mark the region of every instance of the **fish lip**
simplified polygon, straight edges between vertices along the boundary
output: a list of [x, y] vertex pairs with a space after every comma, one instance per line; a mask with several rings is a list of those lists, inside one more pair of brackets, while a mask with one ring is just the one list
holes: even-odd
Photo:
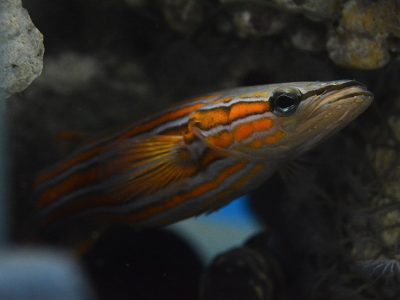
[[364, 90], [358, 91], [348, 94], [344, 94], [343, 96], [336, 98], [330, 99], [332, 100], [325, 103], [330, 104], [331, 104], [346, 100], [359, 96], [365, 96], [360, 98], [359, 100], [361, 104], [361, 101], [365, 102], [366, 101], [373, 102], [371, 101], [375, 98], [374, 97], [373, 93], [365, 89]]
[[339, 84], [328, 86], [322, 90], [322, 93], [315, 94], [320, 98], [320, 106], [327, 105], [351, 99], [355, 97], [359, 97], [358, 101], [360, 104], [364, 102], [367, 103], [371, 103], [374, 97], [373, 93], [369, 91], [365, 85], [355, 80], [349, 80]]
[[354, 107], [361, 112], [365, 110], [372, 102], [374, 97], [372, 92], [368, 91], [365, 85], [359, 83], [359, 82], [353, 80], [351, 81], [347, 81], [341, 84], [326, 86], [327, 87], [309, 98], [313, 99], [310, 106], [307, 110], [306, 108], [307, 113], [305, 114], [306, 118], [310, 119], [319, 118], [320, 114], [324, 114], [335, 107], [335, 106], [339, 108], [342, 104], [347, 106], [348, 103], [358, 103]]

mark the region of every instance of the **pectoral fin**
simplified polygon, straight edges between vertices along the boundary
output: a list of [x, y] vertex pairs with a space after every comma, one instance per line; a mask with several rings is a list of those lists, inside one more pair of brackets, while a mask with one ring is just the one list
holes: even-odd
[[133, 198], [137, 195], [153, 192], [193, 174], [197, 171], [197, 163], [185, 144], [181, 136], [158, 136], [123, 144], [117, 150], [115, 157], [107, 166], [107, 172], [111, 174], [122, 174], [114, 188], [115, 192], [119, 196], [121, 200]]

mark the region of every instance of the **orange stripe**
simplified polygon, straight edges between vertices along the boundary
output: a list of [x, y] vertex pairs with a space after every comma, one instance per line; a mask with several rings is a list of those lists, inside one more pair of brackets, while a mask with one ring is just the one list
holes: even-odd
[[75, 165], [87, 160], [89, 160], [101, 153], [104, 148], [104, 146], [100, 146], [89, 150], [80, 154], [56, 167], [43, 173], [38, 175], [35, 180], [35, 186], [38, 186], [44, 183], [44, 182], [52, 179]]
[[266, 118], [262, 118], [262, 119], [257, 120], [241, 124], [234, 128], [234, 130], [233, 135], [235, 140], [240, 142], [241, 141], [249, 137], [253, 134], [257, 132], [260, 132], [265, 131], [269, 129], [273, 126], [273, 121], [270, 119]]
[[253, 127], [251, 122], [247, 122], [249, 123], [244, 123], [237, 126], [234, 130], [233, 135], [235, 140], [237, 141], [241, 141], [247, 138], [253, 134], [254, 132]]
[[256, 114], [260, 114], [265, 112], [270, 111], [270, 106], [268, 102], [253, 102], [249, 103], [237, 103], [233, 105], [232, 106], [230, 110], [229, 117], [230, 122], [252, 115]]
[[150, 206], [146, 209], [140, 211], [131, 215], [127, 215], [123, 216], [119, 215], [117, 216], [111, 215], [110, 218], [116, 221], [132, 223], [143, 221], [177, 206], [182, 203], [189, 201], [192, 199], [199, 197], [223, 184], [224, 181], [233, 174], [243, 169], [247, 165], [243, 161], [229, 167], [220, 173], [216, 178], [202, 184], [198, 186], [189, 192], [184, 193], [177, 195], [173, 197], [167, 201]]
[[260, 132], [265, 131], [273, 127], [273, 122], [271, 119], [267, 118], [261, 118], [263, 119], [256, 120], [252, 122], [253, 127], [256, 132]]
[[[91, 184], [99, 182], [103, 179], [100, 175], [99, 170], [97, 165], [93, 165], [87, 169], [75, 172], [55, 185], [44, 190], [38, 198], [37, 205], [38, 208], [42, 208], [65, 195], [91, 185]], [[152, 157], [152, 152], [146, 148], [148, 157], [142, 157], [142, 160], [138, 162], [135, 161], [136, 156], [135, 152], [131, 151], [127, 153], [122, 153], [115, 159], [111, 161], [112, 165], [109, 166], [113, 168], [115, 174], [118, 174], [118, 172], [127, 168], [127, 166], [133, 168], [133, 163], [135, 163], [135, 167], [139, 167], [141, 163], [143, 164], [148, 162], [144, 158]], [[103, 178], [104, 176], [104, 170], [107, 170], [109, 176], [112, 171], [105, 168], [105, 162], [102, 162], [103, 166]]]
[[72, 174], [68, 179], [55, 186], [44, 191], [39, 197], [37, 204], [37, 208], [42, 208], [54, 201], [58, 199], [64, 195], [66, 195], [75, 190], [77, 190], [92, 183], [97, 181], [99, 179], [98, 176], [97, 169], [90, 168], [90, 169]]

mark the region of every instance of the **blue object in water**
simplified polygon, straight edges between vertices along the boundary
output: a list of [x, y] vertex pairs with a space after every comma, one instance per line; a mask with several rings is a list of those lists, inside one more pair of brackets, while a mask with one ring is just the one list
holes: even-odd
[[217, 211], [207, 215], [203, 215], [185, 220], [169, 226], [169, 229], [179, 234], [191, 244], [198, 252], [206, 264], [218, 254], [234, 247], [240, 246], [244, 242], [253, 235], [262, 230], [262, 226], [257, 220], [251, 211], [248, 204], [249, 200], [249, 196], [243, 196]]
[[259, 227], [260, 225], [251, 211], [249, 205], [249, 197], [246, 195], [237, 199], [226, 206], [222, 208], [217, 211], [210, 214], [197, 217], [202, 221], [206, 221], [227, 223], [231, 223], [239, 227], [248, 227], [250, 226]]

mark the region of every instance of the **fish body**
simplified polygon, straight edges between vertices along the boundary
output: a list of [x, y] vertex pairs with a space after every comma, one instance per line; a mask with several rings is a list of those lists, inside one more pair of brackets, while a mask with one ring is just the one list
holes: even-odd
[[342, 80], [327, 82], [305, 82], [274, 84], [231, 89], [192, 99], [134, 125], [84, 146], [65, 160], [40, 173], [35, 180], [38, 212], [41, 224], [46, 226], [82, 219], [92, 219], [104, 222], [119, 222], [131, 224], [136, 228], [162, 226], [199, 214], [213, 211], [255, 188], [267, 179], [283, 163], [303, 153], [346, 125], [366, 109], [374, 97], [357, 81]]

